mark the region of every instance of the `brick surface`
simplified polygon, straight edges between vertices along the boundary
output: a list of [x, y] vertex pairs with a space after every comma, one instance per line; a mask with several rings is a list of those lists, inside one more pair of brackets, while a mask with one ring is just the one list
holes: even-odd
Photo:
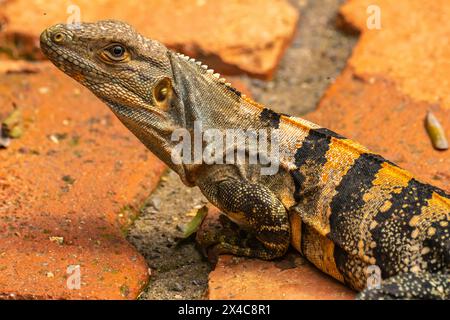
[[[420, 0], [350, 0], [341, 9], [341, 13], [345, 20], [355, 28], [361, 31], [361, 37], [349, 62], [357, 75], [362, 76], [380, 75], [392, 80], [403, 94], [409, 96], [416, 101], [426, 101], [433, 104], [438, 103], [446, 110], [450, 110], [450, 57], [450, 22], [448, 18], [450, 14], [450, 6], [447, 0], [424, 1]], [[377, 5], [381, 11], [381, 29], [368, 30], [367, 25], [367, 9], [369, 5]]]
[[[124, 238], [125, 227], [131, 222], [144, 197], [148, 195], [155, 186], [164, 167], [114, 116], [97, 98], [49, 64], [42, 64], [40, 72], [28, 75], [20, 74], [0, 74], [0, 119], [4, 119], [15, 105], [22, 112], [23, 134], [21, 138], [13, 140], [9, 148], [0, 150], [0, 297], [6, 298], [131, 299], [136, 297], [148, 279], [148, 270], [144, 259]], [[66, 285], [68, 265], [81, 265], [81, 290], [69, 290]]]
[[210, 273], [209, 281], [208, 298], [213, 300], [218, 299], [240, 299], [285, 300], [349, 300], [354, 299], [355, 293], [340, 283], [321, 272], [297, 253], [293, 251], [280, 261], [265, 262], [258, 260], [241, 258], [229, 256], [222, 256], [214, 271]]
[[[195, 0], [179, 0], [167, 1], [153, 0], [147, 1], [133, 0], [127, 1], [125, 11], [123, 2], [112, 0], [79, 0], [75, 3], [80, 7], [81, 21], [95, 21], [101, 19], [119, 19], [133, 24], [139, 32], [147, 36], [161, 41], [170, 47], [194, 57], [198, 57], [218, 71], [229, 74], [244, 72], [260, 77], [267, 78], [271, 76], [283, 52], [293, 36], [298, 18], [298, 12], [285, 0], [266, 1], [262, 0], [231, 0], [227, 1]], [[6, 42], [13, 43], [10, 47], [12, 53], [18, 56], [39, 55], [37, 38], [43, 29], [55, 23], [66, 22], [71, 15], [66, 12], [72, 1], [62, 0], [55, 1], [27, 0], [14, 0], [0, 7], [0, 24], [3, 19]]]
[[0, 60], [0, 74], [17, 73], [35, 73], [41, 70], [41, 68], [44, 64], [32, 62], [30, 62], [22, 60], [15, 60], [3, 59], [5, 60]]

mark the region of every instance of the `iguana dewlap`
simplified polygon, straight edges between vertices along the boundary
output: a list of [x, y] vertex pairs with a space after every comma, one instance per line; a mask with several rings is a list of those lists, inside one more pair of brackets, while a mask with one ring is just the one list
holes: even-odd
[[[129, 25], [115, 20], [75, 25], [54, 25], [41, 34], [41, 46], [44, 53], [57, 67], [88, 88], [111, 108], [118, 118], [156, 155], [178, 174], [186, 185], [199, 187], [208, 199], [229, 217], [230, 229], [218, 234], [211, 234], [206, 244], [216, 252], [271, 259], [282, 256], [291, 244], [321, 270], [362, 293], [360, 298], [450, 298], [450, 239], [449, 235], [450, 205], [449, 195], [437, 188], [415, 180], [411, 174], [360, 145], [333, 132], [302, 119], [279, 114], [248, 99], [219, 76], [194, 59], [172, 52], [158, 42], [141, 36]], [[238, 163], [174, 162], [172, 156], [177, 144], [171, 137], [176, 130], [184, 129], [192, 134], [196, 123], [201, 123], [203, 130], [214, 129], [220, 133], [230, 129], [253, 131], [264, 130], [278, 133], [277, 145], [267, 137], [267, 142], [271, 148], [277, 147], [279, 167], [275, 174], [261, 174], [262, 164]], [[366, 288], [367, 280], [379, 271], [382, 281], [380, 287]], [[236, 223], [241, 230], [233, 230]]]

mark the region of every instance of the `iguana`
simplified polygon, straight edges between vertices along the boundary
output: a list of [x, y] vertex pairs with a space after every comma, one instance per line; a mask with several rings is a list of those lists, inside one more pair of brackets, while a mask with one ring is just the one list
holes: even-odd
[[[173, 52], [157, 41], [145, 38], [126, 23], [108, 20], [94, 23], [59, 24], [46, 29], [40, 37], [42, 51], [58, 68], [90, 90], [107, 105], [123, 123], [142, 143], [176, 172], [187, 186], [198, 186], [210, 202], [222, 210], [232, 223], [240, 228], [234, 232], [212, 232], [203, 245], [217, 254], [227, 253], [270, 260], [284, 255], [290, 244], [321, 270], [359, 292], [360, 299], [450, 299], [450, 204], [449, 195], [440, 189], [418, 181], [409, 173], [355, 142], [327, 129], [300, 118], [277, 113], [248, 98], [203, 64], [185, 55]], [[245, 130], [270, 130], [277, 133], [276, 147], [280, 150], [278, 171], [272, 175], [263, 175], [260, 169], [264, 165], [247, 161], [236, 163], [176, 163], [171, 155], [178, 144], [171, 135], [180, 128], [192, 132], [199, 121], [205, 129], [215, 129], [223, 132], [231, 128]], [[368, 270], [379, 270], [382, 281], [378, 286], [367, 288]], [[276, 144], [267, 138], [272, 149]]]

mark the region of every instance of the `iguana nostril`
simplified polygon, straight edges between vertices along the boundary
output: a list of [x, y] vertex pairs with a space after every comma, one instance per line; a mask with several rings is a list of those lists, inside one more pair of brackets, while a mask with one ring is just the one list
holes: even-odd
[[66, 37], [64, 33], [60, 32], [56, 32], [52, 37], [53, 42], [56, 43], [60, 43], [64, 41]]
[[41, 44], [50, 44], [50, 42], [57, 44], [63, 43], [68, 37], [66, 33], [56, 26], [54, 26], [43, 31], [40, 36], [40, 40]]

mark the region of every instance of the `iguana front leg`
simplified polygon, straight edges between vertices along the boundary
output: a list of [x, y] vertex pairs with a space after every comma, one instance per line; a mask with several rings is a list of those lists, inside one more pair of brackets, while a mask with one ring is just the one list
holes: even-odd
[[229, 178], [221, 181], [210, 180], [199, 185], [200, 188], [213, 204], [223, 211], [235, 223], [249, 233], [242, 237], [242, 232], [230, 232], [230, 230], [224, 230], [218, 234], [211, 234], [206, 242], [215, 243], [213, 250], [215, 254], [221, 254], [228, 253], [236, 255], [259, 258], [269, 260], [283, 255], [289, 247], [290, 239], [290, 227], [287, 213], [284, 206], [271, 190], [264, 186], [233, 178]]

